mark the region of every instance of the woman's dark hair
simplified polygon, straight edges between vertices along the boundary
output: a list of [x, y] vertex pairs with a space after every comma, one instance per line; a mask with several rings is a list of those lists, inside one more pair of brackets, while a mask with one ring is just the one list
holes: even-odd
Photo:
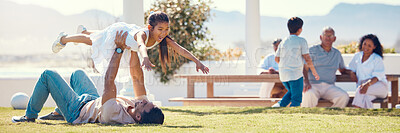
[[164, 120], [164, 115], [161, 109], [157, 107], [152, 108], [149, 112], [145, 112], [141, 113], [141, 121], [140, 119], [139, 124], [163, 124]]
[[374, 48], [373, 53], [375, 53], [382, 57], [383, 59], [383, 48], [377, 36], [373, 34], [369, 34], [364, 36], [360, 39], [359, 45], [358, 47], [360, 51], [362, 51], [362, 47], [363, 43], [366, 39], [371, 39], [375, 47], [375, 50]]
[[[170, 39], [173, 41], [168, 35], [160, 42], [159, 47], [159, 59], [160, 59], [163, 72], [166, 73], [166, 66], [167, 62], [168, 64], [170, 63], [169, 54], [168, 56], [168, 51], [167, 40], [165, 39]], [[169, 20], [168, 15], [163, 12], [159, 11], [151, 13], [149, 17], [148, 18], [148, 22], [150, 26], [151, 24], [153, 30], [155, 26], [159, 23], [163, 23], [165, 22], [169, 23]]]

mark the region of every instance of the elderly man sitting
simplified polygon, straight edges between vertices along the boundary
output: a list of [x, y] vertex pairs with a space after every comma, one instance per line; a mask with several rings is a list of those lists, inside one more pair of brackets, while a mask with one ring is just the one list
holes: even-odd
[[308, 76], [312, 74], [306, 64], [303, 71], [304, 77], [304, 83], [303, 98], [301, 106], [304, 107], [316, 107], [320, 98], [322, 98], [330, 101], [333, 103], [332, 107], [346, 107], [349, 100], [349, 96], [346, 91], [343, 90], [335, 85], [336, 77], [336, 71], [339, 70], [343, 74], [348, 74], [352, 71], [346, 69], [343, 59], [341, 55], [340, 51], [332, 47], [333, 42], [336, 40], [335, 31], [330, 27], [325, 27], [323, 30], [322, 35], [320, 35], [321, 44], [315, 45], [309, 48], [309, 52], [315, 68], [321, 79], [317, 80], [312, 76]]

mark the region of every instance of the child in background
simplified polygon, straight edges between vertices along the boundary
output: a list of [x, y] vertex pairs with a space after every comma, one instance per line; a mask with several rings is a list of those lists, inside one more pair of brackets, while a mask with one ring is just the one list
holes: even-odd
[[300, 106], [302, 101], [303, 81], [303, 58], [307, 64], [310, 68], [317, 81], [319, 77], [315, 69], [311, 59], [309, 55], [308, 45], [305, 39], [299, 36], [302, 31], [303, 22], [301, 18], [297, 17], [293, 17], [288, 20], [287, 25], [290, 33], [289, 37], [285, 38], [283, 42], [278, 48], [275, 59], [278, 64], [280, 72], [279, 75], [280, 79], [283, 84], [289, 91], [284, 95], [283, 99], [271, 107], [286, 107], [290, 103], [290, 107], [295, 107]]

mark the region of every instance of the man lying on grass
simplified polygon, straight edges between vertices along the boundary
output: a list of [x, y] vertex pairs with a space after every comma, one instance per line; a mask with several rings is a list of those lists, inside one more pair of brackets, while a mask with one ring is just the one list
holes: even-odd
[[[151, 123], [156, 124], [163, 124], [164, 120], [164, 115], [161, 110], [161, 109], [146, 100], [139, 100], [127, 97], [117, 97], [116, 88], [114, 81], [117, 74], [122, 54], [119, 52], [114, 52], [105, 76], [105, 90], [101, 98], [98, 94], [96, 88], [91, 80], [84, 71], [80, 70], [75, 71], [71, 76], [70, 81], [70, 87], [66, 82], [57, 72], [49, 70], [45, 70], [37, 82], [32, 95], [29, 101], [25, 116], [13, 117], [11, 122], [34, 122], [48, 97], [50, 93], [65, 119], [68, 123], [78, 124], [79, 123], [98, 123], [96, 122], [111, 124]], [[117, 47], [124, 49], [126, 46], [125, 42], [126, 40], [127, 34], [117, 34], [115, 40]]]

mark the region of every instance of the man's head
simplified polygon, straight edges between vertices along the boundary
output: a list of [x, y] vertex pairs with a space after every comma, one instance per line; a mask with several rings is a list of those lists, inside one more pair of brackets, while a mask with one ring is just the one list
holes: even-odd
[[301, 18], [297, 17], [293, 17], [289, 19], [287, 24], [290, 34], [300, 35], [301, 31], [302, 33], [303, 20]]
[[332, 47], [333, 42], [335, 42], [336, 38], [334, 29], [332, 27], [326, 26], [328, 27], [324, 27], [322, 31], [322, 34], [320, 35], [321, 45], [329, 47]]
[[277, 51], [277, 49], [279, 45], [282, 40], [283, 39], [277, 38], [272, 42], [274, 43], [272, 43], [274, 51]]
[[142, 124], [163, 124], [164, 120], [164, 115], [161, 109], [156, 106], [151, 102], [147, 102], [146, 100], [143, 100], [135, 102], [135, 107], [129, 107], [128, 110], [129, 113], [137, 123]]

